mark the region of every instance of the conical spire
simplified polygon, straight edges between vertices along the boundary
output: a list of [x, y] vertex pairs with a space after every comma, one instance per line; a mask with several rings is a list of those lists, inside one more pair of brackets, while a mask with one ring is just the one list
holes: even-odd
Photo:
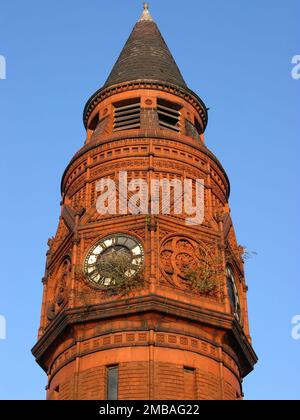
[[188, 88], [173, 57], [149, 11], [149, 4], [144, 2], [144, 10], [141, 17], [135, 26], [131, 34], [109, 76], [104, 86], [106, 87], [125, 82], [140, 80], [147, 80], [156, 81], [173, 84], [184, 88]]

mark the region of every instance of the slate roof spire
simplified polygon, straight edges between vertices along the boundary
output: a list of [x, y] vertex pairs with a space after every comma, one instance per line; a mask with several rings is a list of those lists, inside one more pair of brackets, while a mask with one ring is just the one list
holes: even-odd
[[147, 81], [155, 81], [173, 84], [183, 88], [188, 88], [173, 57], [149, 11], [149, 4], [144, 2], [144, 10], [141, 17], [135, 26], [118, 59], [113, 68], [104, 86], [105, 88], [116, 84], [138, 80]]

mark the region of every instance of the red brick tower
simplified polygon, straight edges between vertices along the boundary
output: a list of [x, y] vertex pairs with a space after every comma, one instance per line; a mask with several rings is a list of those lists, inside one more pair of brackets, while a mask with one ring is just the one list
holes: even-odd
[[[129, 38], [105, 85], [91, 97], [84, 110], [84, 122], [87, 132], [86, 142], [67, 167], [62, 179], [62, 207], [57, 233], [49, 240], [44, 287], [41, 322], [38, 341], [32, 352], [48, 376], [47, 399], [140, 399], [151, 400], [226, 399], [242, 399], [242, 379], [252, 370], [257, 358], [251, 346], [248, 322], [246, 288], [243, 264], [243, 249], [237, 244], [228, 203], [230, 186], [225, 172], [220, 163], [204, 144], [204, 133], [207, 123], [207, 108], [199, 97], [188, 88], [171, 54], [149, 12], [147, 5]], [[171, 207], [165, 201], [168, 192], [162, 181], [159, 190], [164, 196], [164, 202], [158, 205], [160, 211], [150, 211], [150, 203], [146, 211], [135, 214], [128, 203], [142, 187], [133, 188], [138, 178], [145, 186], [157, 185], [158, 181], [169, 180], [171, 187]], [[204, 219], [201, 224], [187, 222], [187, 208], [178, 206], [184, 194], [174, 188], [184, 184], [184, 180], [193, 180], [194, 202], [196, 191], [196, 179], [204, 182]], [[106, 215], [99, 212], [99, 204], [106, 193], [105, 205], [111, 204]], [[121, 191], [120, 174], [131, 186], [127, 192]], [[117, 188], [108, 192], [109, 180], [115, 182]], [[141, 194], [136, 206], [145, 198]]]

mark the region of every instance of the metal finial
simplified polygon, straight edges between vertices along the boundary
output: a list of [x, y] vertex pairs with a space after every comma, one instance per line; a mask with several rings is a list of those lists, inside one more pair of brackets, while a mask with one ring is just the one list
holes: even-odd
[[150, 14], [149, 9], [149, 4], [148, 2], [144, 2], [143, 5], [144, 5], [144, 9], [142, 15], [140, 19], [140, 21], [153, 21], [153, 20]]

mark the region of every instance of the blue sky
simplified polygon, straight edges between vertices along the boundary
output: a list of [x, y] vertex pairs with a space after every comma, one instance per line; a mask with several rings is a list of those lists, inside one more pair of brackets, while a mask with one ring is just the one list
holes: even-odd
[[[232, 185], [231, 206], [239, 242], [259, 254], [249, 260], [246, 267], [249, 290], [249, 310], [253, 343], [260, 360], [255, 370], [244, 382], [245, 398], [250, 399], [300, 399], [300, 342], [291, 338], [291, 318], [300, 313], [299, 256], [299, 115], [300, 81], [291, 77], [292, 57], [300, 53], [299, 25], [300, 5], [299, 0], [212, 0], [208, 2], [196, 0], [151, 0], [151, 10], [190, 88], [197, 92], [210, 109], [210, 119], [206, 134], [206, 144], [219, 157], [228, 173]], [[2, 273], [0, 283], [0, 313], [7, 319], [7, 340], [0, 342], [0, 399], [44, 399], [46, 378], [29, 352], [36, 339], [39, 322], [42, 288], [40, 280], [43, 276], [47, 239], [55, 233], [59, 216], [60, 180], [67, 163], [83, 143], [85, 137], [82, 122], [82, 111], [87, 99], [105, 80], [142, 9], [140, 0], [89, 1], [69, 0], [59, 1], [3, 1], [0, 8], [0, 55], [5, 56], [7, 64], [7, 80], [0, 80], [1, 206], [2, 237], [1, 246]]]

